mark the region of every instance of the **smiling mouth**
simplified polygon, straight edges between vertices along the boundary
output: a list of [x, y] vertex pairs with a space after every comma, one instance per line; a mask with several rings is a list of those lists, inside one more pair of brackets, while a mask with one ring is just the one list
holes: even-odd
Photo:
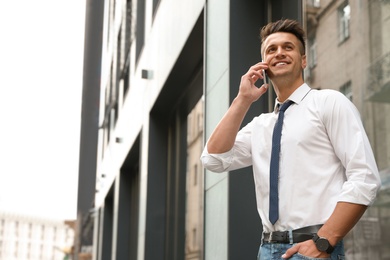
[[278, 62], [274, 64], [275, 67], [287, 65], [287, 62]]

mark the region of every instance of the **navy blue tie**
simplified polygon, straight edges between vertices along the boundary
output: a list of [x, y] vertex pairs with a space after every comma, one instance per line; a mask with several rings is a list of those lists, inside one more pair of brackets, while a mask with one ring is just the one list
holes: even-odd
[[269, 218], [270, 222], [274, 225], [279, 218], [279, 209], [278, 186], [279, 164], [280, 148], [281, 134], [283, 123], [284, 113], [289, 106], [293, 103], [293, 101], [289, 101], [283, 104], [282, 104], [279, 110], [279, 115], [276, 123], [274, 129], [272, 139], [272, 147], [270, 167], [270, 193]]

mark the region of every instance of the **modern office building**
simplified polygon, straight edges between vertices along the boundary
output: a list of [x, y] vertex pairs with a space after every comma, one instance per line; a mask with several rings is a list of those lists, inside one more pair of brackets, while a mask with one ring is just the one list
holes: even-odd
[[[180, 0], [87, 0], [86, 50], [84, 76], [84, 98], [80, 161], [79, 202], [79, 229], [78, 250], [91, 249], [93, 259], [163, 259], [168, 260], [191, 259], [221, 260], [230, 259], [255, 259], [260, 243], [262, 229], [256, 206], [252, 172], [250, 168], [219, 174], [203, 170], [198, 160], [205, 141], [221, 118], [237, 93], [240, 79], [250, 66], [261, 60], [259, 29], [268, 22], [283, 18], [299, 19], [307, 33], [307, 53], [309, 66], [305, 71], [305, 78], [311, 87], [321, 89], [331, 88], [339, 90], [351, 99], [359, 109], [373, 148], [381, 174], [383, 185], [377, 201], [366, 213], [356, 227], [345, 239], [347, 259], [390, 259], [390, 251], [386, 243], [389, 239], [390, 215], [390, 119], [387, 115], [390, 111], [390, 40], [390, 2], [383, 0], [216, 0], [211, 1], [199, 0], [184, 1]], [[258, 114], [273, 110], [275, 94], [271, 91], [254, 103], [244, 120], [243, 126]]]
[[63, 221], [42, 218], [8, 212], [0, 212], [0, 260], [18, 260], [22, 259], [27, 260], [63, 260], [66, 255], [70, 255], [72, 250], [74, 235], [74, 231], [72, 227]]

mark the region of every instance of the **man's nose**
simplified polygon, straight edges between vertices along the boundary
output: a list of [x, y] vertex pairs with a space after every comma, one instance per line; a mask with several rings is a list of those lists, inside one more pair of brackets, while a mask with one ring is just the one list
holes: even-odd
[[282, 47], [278, 47], [276, 51], [276, 55], [279, 56], [284, 56], [285, 55], [284, 50]]

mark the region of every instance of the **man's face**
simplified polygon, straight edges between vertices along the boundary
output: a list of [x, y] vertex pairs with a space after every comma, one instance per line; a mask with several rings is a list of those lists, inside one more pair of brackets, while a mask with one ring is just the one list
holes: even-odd
[[269, 35], [263, 43], [262, 49], [263, 59], [269, 66], [267, 73], [270, 77], [272, 79], [289, 75], [296, 77], [300, 77], [302, 71], [306, 66], [306, 55], [301, 54], [302, 49], [302, 45], [295, 35], [288, 33], [283, 32], [273, 33], [274, 34]]

